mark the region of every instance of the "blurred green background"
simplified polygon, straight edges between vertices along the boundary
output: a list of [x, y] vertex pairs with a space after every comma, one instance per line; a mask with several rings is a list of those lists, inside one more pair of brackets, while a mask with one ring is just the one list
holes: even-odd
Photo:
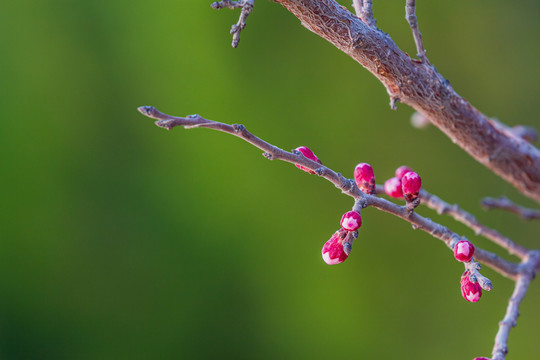
[[[407, 163], [421, 174], [426, 189], [477, 214], [480, 220], [529, 247], [539, 247], [539, 223], [527, 223], [506, 212], [484, 212], [479, 205], [480, 198], [504, 194], [527, 206], [536, 205], [478, 164], [435, 128], [416, 130], [408, 124], [412, 110], [404, 105], [391, 112], [386, 91], [371, 74], [331, 45], [303, 28], [295, 17], [273, 2], [257, 0], [237, 50], [231, 47], [230, 25], [238, 20], [239, 11], [211, 10], [209, 1], [60, 1], [3, 0], [0, 4], [0, 161], [2, 192], [0, 258], [0, 359], [15, 359], [466, 359], [490, 354], [498, 322], [502, 318], [514, 283], [486, 268], [483, 273], [492, 278], [496, 288], [474, 305], [461, 299], [458, 280], [463, 269], [443, 244], [397, 218], [370, 208], [363, 212], [364, 225], [348, 261], [332, 268], [323, 262], [319, 251], [353, 203], [330, 184], [289, 164], [265, 160], [257, 149], [233, 137], [208, 130], [161, 130], [135, 110], [139, 105], [153, 105], [173, 115], [198, 113], [213, 120], [245, 124], [251, 132], [287, 150], [306, 144], [330, 167], [350, 177], [356, 162], [372, 163], [379, 183], [390, 177], [397, 166]], [[460, 94], [484, 112], [511, 125], [522, 124], [540, 127], [538, 112], [540, 37], [540, 1], [476, 1], [419, 2], [417, 11], [429, 58]], [[517, 328], [511, 332], [509, 359], [539, 358], [540, 286], [536, 281], [526, 297]], [[404, 0], [375, 1], [374, 8], [379, 27], [390, 34], [401, 48], [414, 55], [414, 43], [404, 16]], [[456, 222], [422, 207], [419, 212], [455, 229], [482, 247], [507, 255]]]

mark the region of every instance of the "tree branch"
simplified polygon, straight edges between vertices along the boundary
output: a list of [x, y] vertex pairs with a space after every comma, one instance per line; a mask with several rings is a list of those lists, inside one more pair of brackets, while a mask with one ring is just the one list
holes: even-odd
[[357, 61], [378, 78], [386, 88], [394, 104], [397, 100], [410, 106], [428, 119], [475, 159], [500, 176], [529, 197], [540, 202], [540, 151], [519, 136], [511, 136], [492, 124], [489, 119], [456, 93], [446, 80], [429, 64], [416, 62], [408, 57], [393, 41], [388, 35], [377, 29], [367, 25], [333, 0], [272, 0], [282, 5], [299, 19], [304, 27], [325, 39]]
[[415, 4], [416, 0], [406, 0], [406, 18], [411, 28], [417, 49], [417, 55], [422, 62], [429, 64], [429, 62], [425, 53], [425, 50], [422, 39], [422, 36], [419, 30], [418, 23], [416, 15], [416, 6]]
[[[154, 124], [169, 130], [177, 126], [182, 126], [187, 129], [202, 127], [221, 131], [238, 137], [264, 151], [263, 155], [269, 159], [277, 159], [308, 168], [332, 183], [345, 194], [355, 199], [353, 210], [359, 212], [363, 208], [371, 206], [399, 217], [412, 224], [414, 229], [420, 229], [442, 241], [451, 249], [464, 238], [447, 228], [429, 219], [419, 215], [407, 206], [399, 206], [382, 198], [366, 194], [359, 190], [354, 181], [347, 178], [327, 167], [304, 156], [299, 151], [287, 152], [259, 138], [247, 131], [243, 125], [230, 125], [205, 119], [198, 115], [191, 115], [184, 118], [167, 115], [150, 106], [145, 106], [137, 108], [142, 114], [158, 120]], [[456, 205], [450, 205], [439, 198], [422, 190], [420, 194], [420, 200], [430, 207], [442, 214], [446, 213], [470, 227], [478, 233], [482, 234], [513, 253], [524, 258], [520, 264], [515, 264], [501, 258], [497, 255], [477, 247], [475, 251], [475, 259], [489, 266], [500, 274], [516, 281], [515, 289], [508, 305], [506, 315], [500, 323], [493, 351], [493, 360], [504, 360], [508, 351], [507, 344], [510, 329], [515, 326], [519, 312], [519, 306], [526, 294], [530, 283], [540, 269], [540, 250], [528, 250], [514, 243], [497, 232], [482, 225], [470, 214], [461, 209]], [[492, 287], [491, 281], [479, 273], [480, 265], [472, 259], [464, 264], [466, 270], [470, 272], [469, 279], [473, 282], [478, 282], [484, 290], [490, 291]], [[380, 192], [382, 188], [379, 184], [376, 189]]]
[[508, 339], [511, 328], [515, 327], [517, 323], [517, 319], [519, 315], [519, 307], [527, 292], [531, 281], [535, 276], [540, 266], [540, 252], [536, 251], [531, 251], [529, 258], [521, 264], [522, 268], [518, 276], [513, 293], [509, 301], [505, 316], [499, 324], [499, 330], [495, 338], [495, 342], [492, 354], [492, 360], [504, 360], [508, 351]]
[[479, 223], [475, 216], [462, 209], [456, 204], [451, 205], [438, 197], [423, 190], [421, 190], [420, 195], [421, 203], [438, 212], [438, 214], [448, 214], [457, 221], [464, 224], [475, 231], [476, 235], [480, 235], [492, 241], [501, 247], [507, 250], [510, 254], [515, 255], [523, 259], [529, 255], [529, 250], [522, 246], [514, 242], [510, 239], [504, 236], [495, 230]]
[[240, 39], [240, 32], [245, 28], [248, 15], [252, 12], [254, 4], [254, 0], [242, 0], [238, 1], [228, 0], [222, 0], [224, 1], [215, 2], [211, 4], [212, 8], [217, 9], [221, 9], [227, 7], [231, 9], [241, 8], [240, 16], [237, 24], [232, 25], [230, 32], [233, 36], [232, 47], [235, 48], [239, 45]]
[[[265, 152], [264, 156], [269, 159], [277, 159], [308, 168], [332, 183], [345, 194], [353, 198], [357, 204], [363, 208], [370, 206], [399, 217], [413, 225], [413, 228], [422, 230], [445, 243], [451, 250], [457, 242], [463, 239], [463, 237], [443, 226], [414, 212], [410, 212], [406, 206], [399, 206], [382, 198], [376, 196], [365, 194], [358, 189], [353, 180], [348, 179], [329, 168], [305, 157], [301, 153], [297, 154], [285, 151], [259, 138], [247, 131], [243, 125], [230, 125], [205, 119], [198, 115], [191, 115], [185, 118], [167, 115], [150, 106], [142, 106], [137, 109], [144, 115], [157, 120], [154, 124], [168, 130], [178, 126], [182, 126], [189, 129], [202, 127], [221, 131], [239, 137]], [[497, 255], [477, 247], [475, 253], [475, 259], [489, 266], [502, 275], [514, 280], [519, 273], [518, 265], [503, 259]], [[486, 283], [486, 290], [490, 290]]]
[[515, 204], [506, 197], [494, 198], [489, 197], [482, 200], [482, 206], [488, 210], [495, 209], [502, 209], [516, 214], [526, 220], [540, 220], [540, 210], [531, 209], [520, 206]]

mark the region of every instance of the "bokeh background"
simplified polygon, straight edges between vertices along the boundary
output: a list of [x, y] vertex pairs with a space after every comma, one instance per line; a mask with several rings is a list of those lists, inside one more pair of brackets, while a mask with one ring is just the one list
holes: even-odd
[[[480, 220], [529, 247], [539, 247], [539, 223], [527, 223], [508, 213], [482, 211], [480, 198], [504, 194], [525, 205], [535, 205], [464, 153], [434, 127], [419, 131], [408, 124], [413, 110], [404, 105], [391, 112], [385, 90], [366, 70], [322, 39], [303, 28], [295, 17], [273, 2], [258, 0], [237, 49], [231, 47], [230, 25], [238, 20], [239, 11], [211, 10], [209, 1], [2, 0], [0, 7], [0, 169], [1, 173], [0, 288], [0, 359], [467, 359], [490, 354], [498, 322], [502, 318], [514, 283], [485, 268], [496, 287], [475, 305], [462, 300], [458, 286], [462, 268], [443, 244], [394, 217], [370, 208], [363, 212], [364, 223], [349, 259], [339, 266], [326, 266], [319, 253], [323, 244], [338, 227], [341, 215], [353, 204], [325, 180], [304, 173], [289, 164], [265, 160], [257, 149], [231, 136], [207, 130], [161, 130], [135, 110], [139, 105], [153, 105], [176, 116], [197, 113], [213, 120], [245, 124], [250, 131], [284, 149], [309, 145], [328, 166], [349, 176], [358, 161], [373, 164], [379, 184], [392, 175], [395, 168], [406, 163], [420, 172], [426, 189], [477, 214]], [[522, 124], [540, 127], [538, 112], [540, 37], [540, 2], [535, 0], [419, 2], [417, 13], [430, 60], [473, 105], [511, 125]], [[518, 327], [511, 332], [509, 359], [539, 358], [540, 285], [535, 281], [523, 305]], [[404, 0], [385, 0], [374, 4], [378, 25], [406, 51], [414, 55], [414, 43], [404, 16]], [[419, 212], [451, 227], [483, 247], [509, 256], [456, 222], [422, 207]]]

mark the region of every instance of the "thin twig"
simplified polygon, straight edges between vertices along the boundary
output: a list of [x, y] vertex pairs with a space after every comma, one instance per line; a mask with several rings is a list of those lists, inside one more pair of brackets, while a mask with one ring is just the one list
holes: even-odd
[[406, 18], [411, 28], [415, 42], [417, 50], [417, 55], [420, 60], [425, 63], [430, 64], [425, 53], [425, 49], [423, 43], [422, 36], [419, 30], [416, 14], [416, 8], [415, 4], [416, 0], [406, 0]]
[[352, 4], [354, 9], [355, 9], [356, 16], [359, 18], [361, 17], [363, 6], [363, 0], [353, 0], [353, 4]]
[[360, 17], [362, 21], [371, 27], [376, 27], [376, 20], [373, 15], [372, 4], [372, 0], [363, 0], [361, 15]]
[[517, 244], [507, 237], [504, 236], [495, 230], [479, 223], [475, 216], [462, 209], [456, 204], [451, 205], [438, 197], [422, 189], [420, 193], [421, 203], [438, 212], [438, 214], [448, 214], [457, 221], [463, 223], [474, 231], [476, 235], [482, 236], [492, 241], [503, 248], [507, 250], [510, 254], [515, 255], [523, 259], [528, 256], [529, 250], [522, 246]]
[[[280, 160], [306, 167], [332, 183], [345, 194], [353, 198], [363, 207], [371, 206], [399, 217], [411, 223], [415, 229], [420, 229], [430, 234], [434, 237], [442, 241], [451, 249], [462, 237], [449, 229], [437, 223], [414, 212], [410, 213], [405, 206], [399, 206], [391, 202], [373, 195], [365, 194], [359, 190], [352, 180], [348, 179], [327, 167], [309, 159], [304, 156], [285, 151], [259, 138], [247, 131], [243, 125], [230, 125], [205, 119], [198, 115], [192, 115], [184, 118], [167, 115], [150, 106], [144, 106], [137, 108], [142, 114], [158, 120], [154, 124], [169, 130], [177, 126], [181, 126], [191, 128], [195, 126], [209, 128], [231, 134], [241, 138], [265, 152], [263, 155], [267, 158]], [[475, 259], [489, 266], [504, 276], [514, 280], [518, 274], [518, 265], [501, 258], [497, 255], [476, 247]]]
[[519, 315], [519, 307], [527, 292], [530, 284], [536, 273], [540, 264], [540, 251], [531, 251], [530, 258], [521, 264], [523, 269], [518, 276], [513, 293], [508, 304], [505, 316], [499, 324], [499, 330], [495, 338], [495, 342], [492, 354], [492, 360], [504, 360], [508, 351], [508, 339], [511, 328], [515, 327], [517, 323], [517, 319]]
[[211, 4], [212, 8], [217, 9], [221, 9], [227, 7], [231, 9], [241, 8], [240, 16], [237, 24], [232, 25], [230, 32], [233, 36], [232, 45], [233, 49], [237, 47], [240, 41], [240, 32], [245, 28], [246, 24], [246, 20], [250, 13], [252, 12], [255, 0], [242, 0], [238, 1], [228, 0], [222, 0], [224, 1], [215, 2]]
[[540, 220], [540, 210], [526, 208], [515, 204], [512, 201], [505, 197], [495, 198], [488, 198], [490, 197], [482, 199], [482, 206], [488, 210], [495, 209], [502, 209], [516, 214], [526, 220]]

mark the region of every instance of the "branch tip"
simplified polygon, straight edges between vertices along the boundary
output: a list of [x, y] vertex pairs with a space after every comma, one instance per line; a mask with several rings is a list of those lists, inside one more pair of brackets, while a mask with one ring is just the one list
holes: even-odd
[[522, 219], [527, 220], [540, 220], [540, 210], [527, 208], [517, 205], [506, 197], [502, 196], [498, 198], [492, 198], [488, 197], [483, 199], [481, 203], [486, 210], [499, 209], [505, 210], [513, 213], [519, 215]]

